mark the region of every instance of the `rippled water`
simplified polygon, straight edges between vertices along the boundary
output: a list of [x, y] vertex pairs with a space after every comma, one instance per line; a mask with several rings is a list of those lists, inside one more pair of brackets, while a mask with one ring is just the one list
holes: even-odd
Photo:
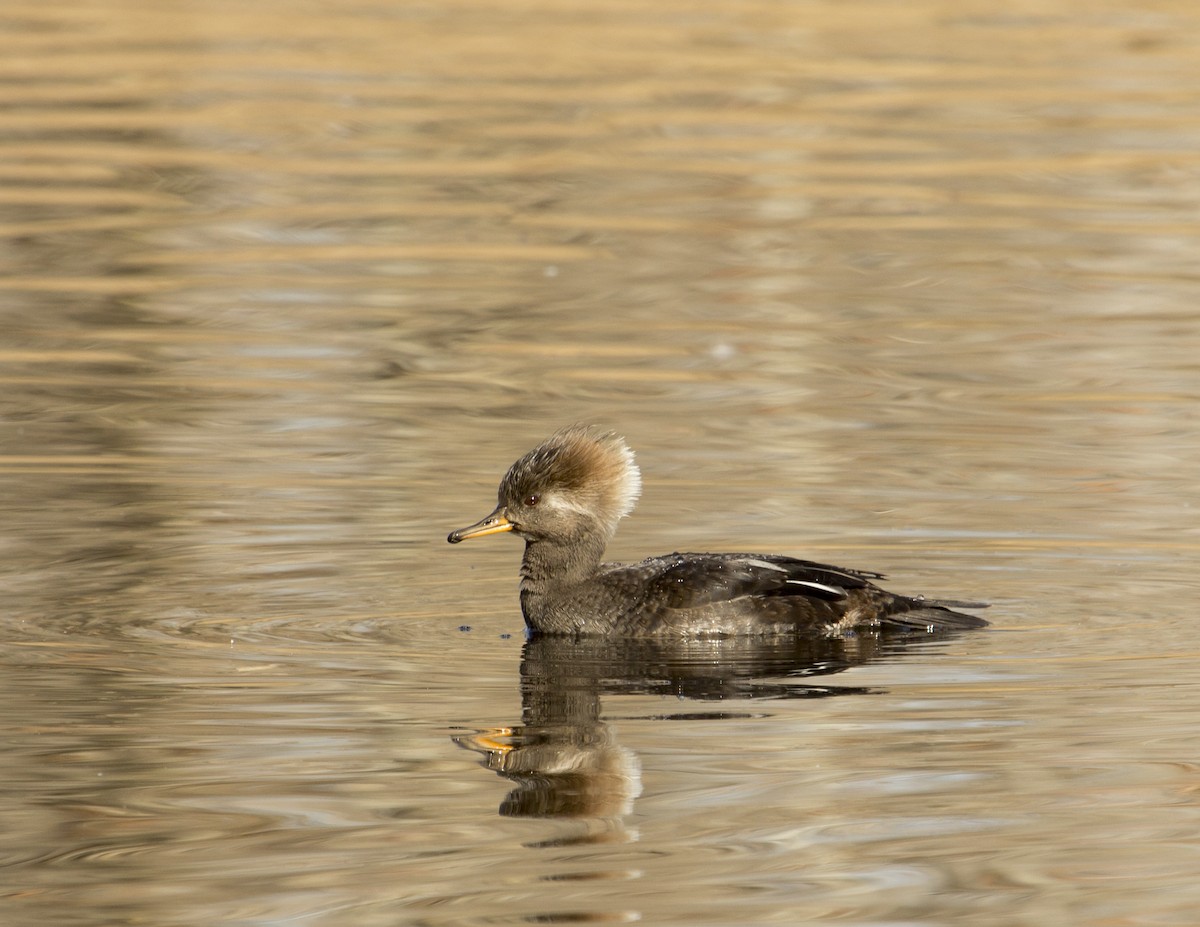
[[[0, 754], [0, 919], [5, 925], [502, 924], [640, 920], [649, 924], [1192, 925], [1200, 908], [1196, 736], [1197, 459], [1200, 454], [1200, 15], [1192, 4], [689, 3], [235, 3], [10, 1], [0, 11], [0, 666], [5, 748]], [[519, 545], [504, 537], [447, 548], [444, 534], [487, 513], [506, 464], [558, 425], [597, 420], [628, 435], [645, 473], [645, 500], [614, 542], [615, 559], [690, 548], [778, 550], [888, 572], [895, 590], [992, 600], [989, 631], [939, 641], [665, 647], [525, 641], [514, 590]]]

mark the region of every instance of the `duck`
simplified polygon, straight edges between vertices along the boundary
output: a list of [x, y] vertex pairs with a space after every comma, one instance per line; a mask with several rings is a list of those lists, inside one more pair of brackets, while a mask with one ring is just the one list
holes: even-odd
[[559, 430], [513, 463], [499, 483], [496, 508], [481, 520], [447, 535], [451, 544], [507, 532], [526, 542], [520, 569], [519, 602], [529, 632], [534, 634], [647, 638], [693, 638], [796, 634], [842, 636], [873, 632], [932, 633], [985, 627], [987, 620], [958, 610], [985, 608], [986, 603], [929, 599], [892, 593], [875, 584], [883, 573], [840, 567], [779, 554], [675, 552], [630, 563], [604, 562], [603, 557], [621, 519], [630, 513], [641, 493], [643, 478], [623, 436], [582, 423]]

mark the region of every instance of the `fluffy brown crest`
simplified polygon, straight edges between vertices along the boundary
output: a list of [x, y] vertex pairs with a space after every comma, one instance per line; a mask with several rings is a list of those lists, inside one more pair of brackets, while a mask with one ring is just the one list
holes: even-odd
[[641, 491], [641, 477], [632, 452], [621, 436], [583, 425], [572, 425], [557, 432], [513, 464], [501, 482], [499, 496], [501, 504], [516, 502], [532, 495], [556, 494], [559, 502], [594, 516], [610, 530], [615, 530], [616, 522], [631, 511]]

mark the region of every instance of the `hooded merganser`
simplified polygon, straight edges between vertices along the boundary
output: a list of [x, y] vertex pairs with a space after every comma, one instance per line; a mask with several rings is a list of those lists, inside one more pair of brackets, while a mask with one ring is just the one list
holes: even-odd
[[682, 637], [793, 633], [841, 634], [857, 628], [928, 632], [986, 626], [987, 621], [951, 609], [987, 607], [981, 603], [938, 601], [892, 594], [871, 583], [883, 574], [837, 567], [779, 555], [740, 553], [674, 553], [627, 565], [600, 561], [620, 519], [630, 512], [641, 490], [641, 477], [630, 449], [620, 436], [577, 425], [560, 430], [514, 463], [500, 482], [496, 510], [477, 523], [449, 534], [449, 543], [510, 531], [526, 540], [521, 570], [520, 602], [527, 625], [533, 632], [641, 637]]

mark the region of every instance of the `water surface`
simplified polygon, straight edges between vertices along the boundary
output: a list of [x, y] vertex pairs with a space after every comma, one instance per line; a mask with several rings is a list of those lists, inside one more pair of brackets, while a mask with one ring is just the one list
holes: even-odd
[[[636, 921], [656, 924], [1191, 925], [1200, 907], [1195, 709], [1198, 416], [1199, 412], [1200, 17], [1190, 4], [732, 3], [337, 3], [13, 2], [0, 11], [6, 51], [0, 63], [0, 675], [6, 748], [0, 755], [0, 916], [7, 925], [382, 924], [440, 925]], [[887, 572], [896, 591], [991, 600], [992, 630], [943, 640], [653, 648], [526, 642], [514, 592], [519, 545], [505, 537], [447, 548], [444, 534], [487, 513], [504, 467], [557, 426], [596, 420], [627, 434], [644, 471], [645, 497], [612, 546], [615, 559], [699, 548], [780, 551]]]

